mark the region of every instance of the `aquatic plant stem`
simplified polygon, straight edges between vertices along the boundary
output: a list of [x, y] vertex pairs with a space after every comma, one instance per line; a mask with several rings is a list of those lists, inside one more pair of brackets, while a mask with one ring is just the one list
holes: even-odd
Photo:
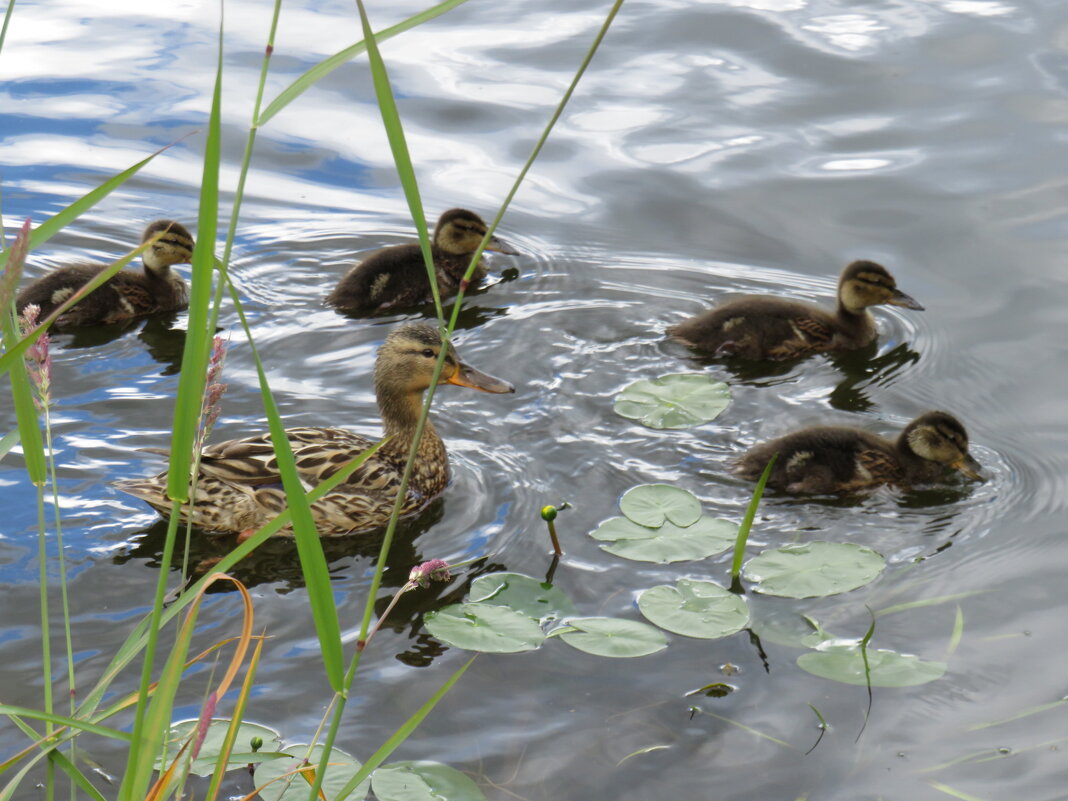
[[[51, 662], [50, 623], [48, 596], [47, 557], [47, 545], [44, 500], [44, 486], [37, 486], [38, 527], [39, 591], [41, 628], [42, 675], [44, 698], [44, 710], [49, 715], [54, 714]], [[54, 762], [50, 757], [47, 764], [46, 799], [50, 801], [54, 798]], [[45, 734], [50, 737], [54, 731], [54, 724], [50, 721], [45, 721]]]
[[770, 474], [778, 457], [778, 453], [772, 455], [757, 483], [736, 537], [731, 568], [731, 591], [740, 593], [742, 590], [740, 578], [740, 573], [745, 554], [745, 549], [754, 518]]
[[0, 27], [0, 52], [2, 52], [3, 47], [9, 25], [10, 20], [13, 14], [13, 10], [15, 5], [15, 0], [9, 0], [2, 27]]

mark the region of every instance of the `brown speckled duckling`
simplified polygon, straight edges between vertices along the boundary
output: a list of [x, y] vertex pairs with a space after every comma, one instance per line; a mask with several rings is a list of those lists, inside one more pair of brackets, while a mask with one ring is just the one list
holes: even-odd
[[[388, 441], [344, 482], [310, 506], [321, 537], [366, 531], [383, 526], [390, 517], [421, 408], [424, 391], [431, 385], [432, 374], [442, 343], [437, 330], [429, 325], [412, 323], [393, 329], [379, 350], [374, 371], [375, 393]], [[287, 506], [269, 434], [215, 444], [204, 449], [192, 515], [192, 524], [207, 530], [226, 533], [252, 533]], [[305, 427], [286, 430], [301, 479], [308, 488], [318, 485], [373, 444], [373, 440], [342, 429]], [[428, 419], [420, 442], [416, 465], [409, 482], [403, 512], [409, 514], [422, 508], [444, 490], [449, 480], [448, 458], [443, 442]], [[451, 346], [439, 381], [495, 393], [514, 392], [512, 385], [463, 364]], [[167, 471], [153, 477], [116, 482], [115, 487], [144, 500], [165, 516], [172, 506], [166, 495]], [[182, 509], [183, 521], [189, 514], [188, 505]], [[291, 528], [280, 533], [292, 536]]]
[[722, 357], [780, 360], [804, 357], [814, 353], [860, 348], [872, 341], [876, 334], [875, 323], [867, 308], [874, 305], [887, 304], [923, 311], [923, 306], [897, 288], [894, 278], [883, 266], [870, 261], [854, 261], [843, 270], [838, 285], [838, 306], [834, 312], [806, 303], [776, 297], [750, 296], [727, 302], [669, 328], [668, 336], [703, 352]]
[[860, 428], [841, 426], [816, 426], [803, 429], [753, 447], [739, 461], [736, 472], [745, 479], [757, 480], [774, 453], [780, 454], [768, 479], [768, 486], [794, 493], [831, 493], [852, 491], [889, 483], [901, 486], [934, 482], [943, 477], [947, 468], [958, 470], [969, 478], [980, 479], [980, 466], [968, 452], [968, 438], [965, 428], [955, 417], [943, 411], [931, 411], [920, 416], [908, 424], [896, 441], [891, 441]]
[[[121, 270], [101, 286], [59, 317], [56, 324], [60, 326], [79, 326], [115, 323], [142, 316], [183, 309], [188, 305], [187, 287], [183, 278], [169, 268], [174, 264], [190, 262], [194, 246], [193, 238], [185, 227], [175, 221], [159, 220], [147, 225], [141, 239], [142, 244], [159, 231], [163, 236], [143, 253], [143, 271]], [[29, 303], [40, 306], [40, 320], [44, 318], [107, 266], [94, 264], [76, 264], [61, 267], [34, 281], [17, 295], [16, 304], [19, 314]]]
[[[416, 244], [390, 246], [373, 254], [349, 270], [326, 299], [326, 303], [342, 311], [370, 313], [395, 307], [415, 305], [429, 300], [432, 296], [421, 248]], [[432, 238], [432, 253], [439, 290], [442, 297], [454, 295], [476, 249], [487, 231], [487, 225], [478, 215], [465, 209], [456, 208], [444, 212], [439, 219]], [[485, 249], [513, 255], [518, 253], [498, 238], [492, 236]], [[485, 266], [480, 263], [472, 275], [471, 286], [477, 285], [486, 275]]]

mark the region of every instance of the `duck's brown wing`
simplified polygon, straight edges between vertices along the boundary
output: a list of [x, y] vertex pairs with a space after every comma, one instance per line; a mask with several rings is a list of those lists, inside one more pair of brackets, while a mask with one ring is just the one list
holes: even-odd
[[[341, 429], [308, 427], [287, 429], [286, 434], [293, 452], [299, 476], [306, 489], [313, 488], [357, 457], [374, 443], [369, 438]], [[205, 448], [201, 460], [201, 474], [236, 484], [254, 487], [281, 483], [278, 461], [268, 433], [258, 436], [223, 442]], [[361, 483], [365, 480], [374, 483], [375, 465], [364, 464], [346, 483]]]

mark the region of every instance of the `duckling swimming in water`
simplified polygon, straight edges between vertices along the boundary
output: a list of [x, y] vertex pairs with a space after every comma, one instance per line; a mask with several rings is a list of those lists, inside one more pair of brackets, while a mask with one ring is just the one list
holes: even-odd
[[[416, 243], [383, 248], [350, 269], [326, 299], [326, 303], [342, 311], [370, 313], [398, 306], [411, 306], [427, 301], [432, 295], [421, 248]], [[466, 209], [456, 208], [443, 212], [434, 230], [431, 248], [439, 292], [442, 298], [455, 295], [472, 257], [487, 230], [487, 224], [476, 214]], [[512, 255], [519, 253], [496, 237], [491, 237], [485, 249]], [[480, 262], [471, 277], [470, 285], [477, 285], [486, 275], [486, 267]]]
[[838, 286], [838, 307], [832, 312], [811, 304], [776, 297], [750, 296], [727, 302], [669, 328], [667, 333], [671, 338], [704, 352], [721, 357], [779, 360], [798, 358], [816, 353], [861, 348], [876, 337], [875, 323], [867, 308], [874, 305], [887, 304], [922, 311], [924, 307], [908, 295], [897, 289], [895, 280], [886, 268], [867, 260], [850, 263], [842, 272]]
[[931, 411], [919, 416], [908, 425], [894, 442], [860, 428], [841, 426], [816, 426], [802, 429], [754, 447], [745, 454], [737, 465], [737, 473], [744, 478], [757, 481], [774, 453], [780, 454], [768, 479], [768, 486], [789, 492], [822, 494], [853, 491], [885, 484], [904, 486], [934, 482], [942, 478], [947, 468], [952, 468], [973, 479], [981, 480], [979, 463], [968, 453], [968, 438], [965, 428], [954, 416], [942, 411]]
[[[59, 317], [55, 324], [59, 326], [84, 326], [116, 323], [142, 316], [184, 309], [188, 304], [187, 286], [183, 278], [170, 269], [171, 265], [191, 262], [194, 245], [193, 238], [185, 227], [171, 220], [159, 220], [147, 225], [141, 239], [142, 244], [158, 232], [163, 232], [161, 237], [142, 254], [143, 271], [121, 270]], [[107, 265], [75, 264], [60, 267], [31, 283], [17, 295], [16, 306], [19, 314], [30, 303], [40, 307], [40, 319], [44, 319], [73, 294], [98, 274]]]
[[[424, 391], [431, 385], [435, 363], [443, 345], [438, 331], [428, 324], [412, 323], [393, 329], [379, 350], [374, 367], [375, 394], [388, 441], [344, 481], [310, 506], [320, 536], [356, 533], [379, 528], [389, 520], [421, 411]], [[209, 531], [246, 534], [262, 526], [286, 507], [287, 503], [269, 433], [210, 445], [203, 452], [191, 516], [193, 524]], [[317, 486], [374, 444], [373, 440], [343, 429], [304, 427], [286, 429], [300, 478], [307, 487]], [[450, 477], [445, 446], [428, 418], [419, 445], [416, 463], [408, 484], [402, 515], [419, 511], [444, 490]], [[512, 385], [462, 363], [450, 345], [439, 381], [496, 393], [514, 393]], [[152, 477], [115, 482], [116, 487], [145, 501], [162, 514], [170, 515], [171, 503], [167, 496], [167, 471]], [[180, 510], [184, 521], [191, 514], [188, 504]], [[292, 536], [291, 527], [279, 533]]]

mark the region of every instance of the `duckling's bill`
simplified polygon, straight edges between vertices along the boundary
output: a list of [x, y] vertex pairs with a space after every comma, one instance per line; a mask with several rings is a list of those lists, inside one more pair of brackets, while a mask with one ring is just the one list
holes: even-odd
[[895, 288], [891, 297], [886, 302], [890, 305], [902, 307], [915, 310], [925, 310], [925, 307], [909, 295]]
[[969, 454], [965, 454], [962, 458], [950, 465], [953, 469], [957, 470], [969, 478], [980, 481], [984, 480], [981, 466], [976, 459]]
[[519, 251], [516, 250], [504, 241], [493, 235], [489, 240], [484, 249], [509, 255], [521, 255]]
[[461, 364], [458, 370], [446, 380], [446, 383], [467, 387], [495, 394], [515, 393], [515, 387], [508, 382], [485, 373], [465, 364]]

